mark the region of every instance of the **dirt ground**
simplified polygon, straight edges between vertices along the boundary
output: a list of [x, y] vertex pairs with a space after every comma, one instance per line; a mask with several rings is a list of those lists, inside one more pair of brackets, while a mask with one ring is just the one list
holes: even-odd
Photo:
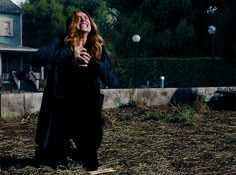
[[[109, 174], [114, 175], [194, 175], [198, 174], [231, 175], [236, 174], [236, 111], [209, 111], [198, 114], [196, 125], [192, 126], [177, 123], [163, 121], [163, 116], [174, 116], [176, 113], [176, 108], [167, 106], [163, 107], [158, 107], [126, 107], [118, 109], [114, 109], [104, 110], [105, 126], [103, 142], [99, 151], [100, 168], [112, 168], [117, 171]], [[59, 167], [55, 169], [45, 166], [34, 164], [34, 150], [35, 146], [34, 141], [37, 118], [36, 114], [18, 118], [17, 120], [7, 121], [0, 120], [0, 174], [29, 175], [42, 175], [57, 174], [62, 175], [87, 174], [79, 165], [72, 162], [66, 167]], [[162, 116], [162, 118], [156, 116]]]

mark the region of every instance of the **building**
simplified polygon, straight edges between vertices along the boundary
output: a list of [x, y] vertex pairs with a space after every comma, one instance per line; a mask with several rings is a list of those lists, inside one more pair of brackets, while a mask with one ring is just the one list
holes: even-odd
[[43, 79], [43, 74], [39, 73], [37, 74], [32, 72], [32, 68], [30, 65], [30, 55], [38, 49], [27, 47], [22, 45], [22, 21], [23, 11], [20, 7], [15, 4], [10, 0], [0, 0], [0, 70], [1, 90], [23, 90], [27, 91], [28, 90], [35, 90], [39, 89], [39, 79]]

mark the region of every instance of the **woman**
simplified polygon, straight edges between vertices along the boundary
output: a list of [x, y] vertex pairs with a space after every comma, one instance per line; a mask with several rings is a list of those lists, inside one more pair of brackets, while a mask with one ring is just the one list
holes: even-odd
[[60, 37], [56, 38], [47, 46], [40, 48], [37, 52], [32, 55], [32, 65], [37, 66], [50, 65], [50, 70], [45, 88], [38, 120], [36, 136], [36, 159], [43, 163], [54, 165], [66, 165], [67, 161], [68, 151], [69, 146], [68, 141], [72, 139], [76, 146], [76, 153], [72, 155], [74, 159], [80, 162], [85, 169], [89, 171], [98, 169], [98, 163], [97, 152], [101, 143], [103, 132], [103, 121], [101, 115], [101, 110], [102, 102], [100, 96], [100, 80], [109, 87], [113, 88], [118, 86], [118, 82], [111, 69], [111, 65], [108, 57], [104, 49], [105, 42], [103, 38], [99, 35], [97, 27], [95, 23], [88, 13], [77, 9], [69, 18], [67, 26], [67, 33]]

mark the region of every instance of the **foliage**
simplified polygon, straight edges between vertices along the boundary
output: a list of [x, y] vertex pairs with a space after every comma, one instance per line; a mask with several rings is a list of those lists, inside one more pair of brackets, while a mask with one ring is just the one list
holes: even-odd
[[[170, 58], [161, 57], [157, 58], [143, 58], [137, 59], [137, 83], [138, 87], [143, 87], [148, 80], [150, 83], [149, 87], [154, 88], [159, 87], [159, 79], [161, 75], [165, 75], [165, 87], [171, 88], [176, 87], [195, 87], [228, 86], [235, 86], [235, 79], [236, 78], [232, 77], [233, 73], [232, 64], [225, 61], [221, 58], [216, 58], [214, 59], [205, 57], [203, 58]], [[133, 67], [134, 69], [133, 59], [121, 59], [117, 61], [118, 68], [117, 70], [118, 76], [121, 82], [121, 88], [133, 87], [130, 83], [134, 77], [133, 76]]]
[[[128, 0], [124, 1], [110, 0], [29, 0], [21, 4], [24, 11], [24, 31], [23, 40], [25, 45], [37, 47], [47, 43], [53, 36], [65, 31], [65, 26], [67, 18], [71, 12], [78, 8], [88, 11], [95, 20], [103, 37], [107, 42], [107, 46], [111, 54], [114, 58], [125, 59], [134, 55], [135, 46], [131, 39], [134, 34], [138, 34], [142, 37], [139, 46], [138, 57], [155, 57], [159, 56], [176, 57], [188, 57], [211, 56], [212, 52], [211, 48], [212, 40], [211, 36], [207, 32], [207, 27], [211, 24], [217, 26], [217, 33], [214, 39], [215, 55], [225, 57], [232, 61], [234, 42], [233, 37], [235, 16], [234, 11], [235, 0], [168, 0]], [[218, 9], [214, 15], [207, 14], [206, 11], [209, 6], [217, 6]]]
[[195, 126], [197, 125], [197, 121], [198, 115], [194, 109], [193, 107], [192, 109], [192, 107], [188, 105], [183, 105], [185, 106], [178, 107], [173, 116], [169, 116], [166, 118], [164, 119], [168, 122], [175, 123], [177, 123], [184, 126]]
[[198, 121], [199, 113], [195, 111], [195, 108], [188, 105], [184, 105], [182, 106], [174, 107], [173, 106], [174, 110], [173, 112], [165, 112], [167, 111], [162, 112], [158, 112], [148, 111], [146, 112], [142, 115], [141, 116], [144, 121], [164, 121], [164, 122], [177, 124], [180, 126], [188, 126], [193, 127], [197, 126]]
[[179, 23], [175, 31], [176, 36], [175, 37], [176, 41], [176, 45], [175, 47], [179, 49], [179, 54], [175, 54], [181, 56], [181, 53], [185, 53], [186, 56], [192, 56], [190, 55], [194, 52], [191, 51], [194, 49], [193, 41], [194, 41], [196, 36], [195, 33], [193, 26], [190, 24], [188, 22], [186, 18], [182, 18]]
[[112, 42], [113, 41], [108, 38], [112, 38], [113, 36], [111, 30], [114, 30], [115, 25], [118, 23], [118, 19], [117, 18], [119, 14], [119, 13], [116, 9], [108, 8], [107, 7], [106, 1], [100, 1], [100, 5], [98, 9], [97, 7], [95, 18], [94, 19], [97, 24], [101, 34], [106, 41], [106, 47], [109, 51], [110, 52], [114, 52], [114, 48]]
[[84, 1], [73, 0], [69, 1], [65, 0], [30, 0], [21, 4], [24, 11], [24, 26], [23, 30], [25, 35], [23, 36], [24, 44], [29, 46], [38, 47], [48, 43], [52, 38], [54, 36], [65, 32], [67, 19], [70, 14], [79, 7], [83, 10], [88, 11], [91, 15], [95, 15], [95, 11], [100, 5], [100, 1], [96, 0]]
[[44, 43], [48, 42], [51, 37], [57, 33], [58, 33], [65, 30], [66, 24], [66, 20], [63, 14], [63, 6], [56, 0], [42, 0], [38, 1], [30, 1], [23, 4], [22, 7], [23, 8], [25, 12], [24, 17], [24, 33], [23, 38], [26, 45], [37, 47]]

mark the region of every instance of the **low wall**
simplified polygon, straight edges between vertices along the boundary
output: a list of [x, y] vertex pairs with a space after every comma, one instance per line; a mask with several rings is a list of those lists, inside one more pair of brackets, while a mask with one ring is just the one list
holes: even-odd
[[[148, 106], [157, 105], [166, 105], [170, 103], [181, 103], [188, 100], [192, 98], [193, 94], [203, 96], [206, 102], [210, 101], [214, 96], [216, 96], [218, 91], [232, 92], [236, 92], [236, 87], [203, 87], [201, 88], [156, 88], [134, 89], [102, 89], [101, 91], [104, 96], [104, 101], [103, 108], [115, 108], [132, 103], [133, 102], [143, 104]], [[35, 113], [39, 111], [41, 103], [42, 97], [42, 92], [35, 92], [9, 93], [5, 93], [3, 92], [0, 94], [1, 98], [1, 106], [0, 110], [1, 118], [6, 119], [22, 116], [26, 114]]]

